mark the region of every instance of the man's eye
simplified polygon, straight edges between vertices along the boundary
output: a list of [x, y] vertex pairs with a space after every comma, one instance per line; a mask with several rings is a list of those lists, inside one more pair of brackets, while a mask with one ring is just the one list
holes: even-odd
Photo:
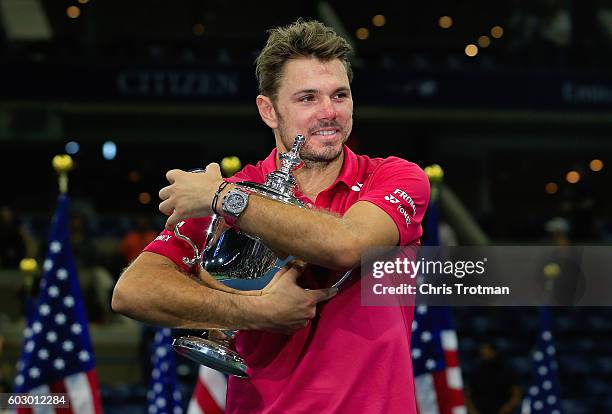
[[335, 97], [337, 99], [343, 99], [347, 97], [348, 96], [347, 93], [343, 92], [336, 94]]
[[301, 102], [311, 102], [313, 99], [314, 98], [310, 95], [302, 97], [300, 99]]

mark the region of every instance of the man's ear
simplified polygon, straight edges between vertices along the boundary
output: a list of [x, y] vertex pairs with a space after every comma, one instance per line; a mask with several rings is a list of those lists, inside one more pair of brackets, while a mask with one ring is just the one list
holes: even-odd
[[259, 113], [262, 119], [270, 128], [275, 129], [278, 127], [278, 118], [273, 104], [270, 98], [264, 95], [258, 95], [256, 99], [256, 104], [258, 108]]

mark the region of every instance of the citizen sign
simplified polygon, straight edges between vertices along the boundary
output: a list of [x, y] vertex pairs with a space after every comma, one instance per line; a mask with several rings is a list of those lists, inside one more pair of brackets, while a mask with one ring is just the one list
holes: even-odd
[[118, 74], [117, 81], [118, 91], [124, 96], [173, 97], [178, 97], [233, 96], [239, 93], [239, 78], [238, 74], [214, 71], [175, 71], [143, 70], [141, 71], [125, 71]]

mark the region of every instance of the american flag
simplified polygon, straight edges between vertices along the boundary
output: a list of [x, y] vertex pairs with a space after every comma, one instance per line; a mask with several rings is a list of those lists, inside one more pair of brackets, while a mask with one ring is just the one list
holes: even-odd
[[227, 384], [227, 379], [225, 375], [220, 372], [204, 366], [200, 366], [198, 378], [188, 409], [187, 414], [219, 414], [224, 413], [225, 407]]
[[468, 413], [464, 404], [463, 389], [463, 384], [458, 355], [458, 341], [456, 333], [452, 325], [450, 310], [446, 307], [430, 307], [420, 304], [416, 309], [415, 318], [413, 322], [411, 344], [413, 367], [415, 378], [417, 405], [420, 414], [463, 414]]
[[152, 370], [150, 388], [147, 394], [148, 406], [148, 414], [182, 414], [181, 401], [181, 394], [177, 389], [176, 366], [175, 355], [172, 348], [172, 337], [170, 328], [160, 328], [156, 330], [154, 341], [154, 345], [152, 357]]
[[[429, 307], [425, 305], [420, 305], [416, 307], [412, 330], [411, 349], [415, 382], [417, 405], [420, 414], [467, 414], [463, 393], [463, 383], [458, 354], [458, 339], [452, 323], [451, 313], [449, 307]], [[439, 185], [432, 184], [432, 195], [427, 212], [427, 219], [425, 223], [425, 245], [434, 246], [440, 245], [439, 232]]]
[[[44, 271], [40, 287], [40, 294], [30, 315], [25, 329], [22, 353], [17, 365], [14, 392], [34, 394], [49, 393], [67, 393], [70, 407], [60, 411], [70, 413], [101, 413], [102, 409], [91, 341], [89, 335], [85, 309], [69, 239], [69, 199], [65, 193], [59, 196], [58, 208], [52, 222], [47, 257], [43, 266]], [[17, 413], [28, 413], [36, 410], [21, 407]]]
[[540, 309], [540, 323], [536, 347], [533, 356], [533, 379], [528, 391], [528, 395], [524, 400], [522, 414], [561, 414], [560, 401], [560, 388], [558, 378], [558, 366], [555, 358], [556, 350], [553, 340], [551, 316], [549, 308], [544, 307]]

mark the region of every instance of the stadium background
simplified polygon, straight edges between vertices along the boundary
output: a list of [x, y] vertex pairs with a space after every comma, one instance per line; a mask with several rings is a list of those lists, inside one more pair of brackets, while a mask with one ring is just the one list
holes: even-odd
[[[3, 223], [6, 248], [11, 242], [8, 229], [18, 227], [26, 240], [18, 256], [44, 260], [50, 219], [57, 203], [57, 178], [50, 164], [53, 155], [70, 151], [75, 162], [69, 184], [72, 201], [72, 239], [87, 307], [106, 412], [127, 407], [144, 410], [149, 368], [142, 338], [142, 327], [110, 313], [107, 297], [126, 260], [121, 250], [122, 239], [144, 219], [157, 231], [165, 220], [157, 211], [157, 192], [165, 183], [164, 172], [172, 168], [191, 169], [235, 154], [245, 164], [263, 158], [273, 145], [273, 136], [258, 117], [254, 103], [256, 92], [253, 61], [265, 40], [265, 30], [303, 16], [323, 20], [355, 45], [354, 72], [355, 124], [350, 146], [371, 156], [399, 155], [422, 166], [438, 163], [444, 168], [444, 183], [491, 244], [608, 244], [612, 239], [612, 197], [609, 192], [612, 143], [612, 2], [606, 0], [468, 1], [436, 1], [423, 4], [387, 1], [359, 4], [346, 1], [243, 3], [212, 1], [86, 1], [1, 0], [0, 5], [0, 143], [3, 175], [2, 192], [3, 218], [15, 214], [14, 224]], [[612, 413], [612, 357], [608, 343], [612, 336], [612, 311], [606, 308], [554, 308], [553, 318], [564, 413]], [[508, 360], [525, 393], [533, 367], [529, 353], [535, 344], [538, 322], [536, 309], [462, 309], [453, 310], [465, 381], [476, 367], [480, 344], [492, 341]], [[18, 269], [18, 261], [3, 257], [0, 296], [1, 373], [3, 390], [10, 392], [24, 324], [25, 277]], [[179, 358], [179, 382], [188, 400], [198, 368]], [[442, 210], [443, 238], [467, 245], [470, 240]]]

